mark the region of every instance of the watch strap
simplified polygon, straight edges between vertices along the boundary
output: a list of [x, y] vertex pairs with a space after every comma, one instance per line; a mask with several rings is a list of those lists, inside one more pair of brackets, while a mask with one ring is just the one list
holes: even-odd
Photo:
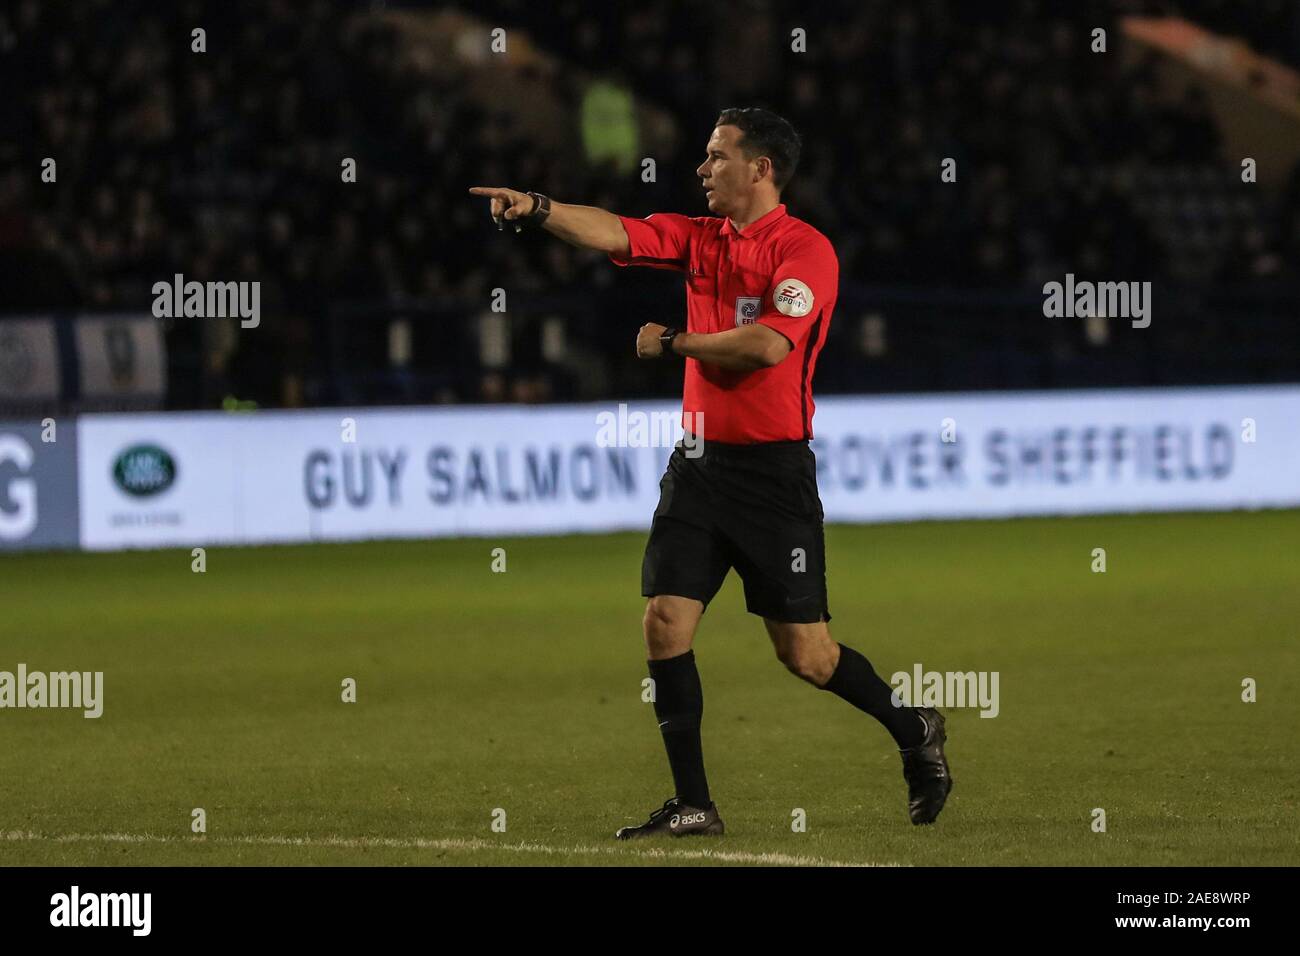
[[672, 342], [676, 336], [680, 334], [680, 330], [674, 327], [668, 327], [659, 336], [662, 352], [661, 357], [678, 354], [672, 347]]
[[523, 218], [528, 222], [537, 226], [542, 225], [549, 216], [551, 211], [551, 201], [548, 196], [531, 191], [526, 194], [534, 199], [533, 211]]

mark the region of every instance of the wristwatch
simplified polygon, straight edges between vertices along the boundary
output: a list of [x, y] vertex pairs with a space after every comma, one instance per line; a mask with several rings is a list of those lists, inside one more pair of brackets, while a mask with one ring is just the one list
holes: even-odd
[[681, 333], [677, 328], [669, 327], [664, 330], [659, 337], [661, 345], [661, 358], [671, 355], [678, 355], [672, 348], [672, 340]]
[[551, 201], [549, 197], [539, 193], [530, 191], [526, 194], [534, 199], [534, 206], [532, 211], [522, 218], [533, 225], [541, 226], [549, 216], [551, 209]]

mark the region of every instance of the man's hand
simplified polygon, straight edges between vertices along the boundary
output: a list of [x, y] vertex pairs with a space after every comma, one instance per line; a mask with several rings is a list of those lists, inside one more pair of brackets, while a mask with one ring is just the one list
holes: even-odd
[[659, 337], [666, 330], [666, 326], [654, 323], [647, 323], [641, 327], [638, 333], [636, 345], [637, 357], [644, 359], [656, 359], [663, 356], [662, 344]]
[[468, 189], [471, 194], [490, 197], [491, 214], [499, 229], [504, 229], [503, 220], [516, 220], [530, 215], [534, 210], [536, 201], [526, 193], [503, 187], [490, 187], [479, 186]]
[[[540, 224], [541, 229], [575, 246], [623, 257], [630, 256], [630, 241], [620, 216], [598, 208], [562, 203], [550, 198], [549, 215]], [[519, 220], [532, 216], [536, 209], [536, 201], [526, 193], [503, 187], [476, 186], [469, 189], [470, 194], [489, 197], [491, 214], [499, 229], [503, 229], [507, 219], [513, 223], [517, 232], [523, 231]]]

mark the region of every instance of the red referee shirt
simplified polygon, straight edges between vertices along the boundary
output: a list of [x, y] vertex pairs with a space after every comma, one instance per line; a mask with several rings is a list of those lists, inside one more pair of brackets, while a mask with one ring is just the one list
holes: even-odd
[[631, 243], [628, 257], [609, 255], [613, 263], [671, 269], [687, 273], [687, 332], [712, 334], [756, 321], [777, 330], [790, 341], [794, 349], [776, 366], [749, 371], [729, 370], [691, 358], [686, 359], [682, 420], [688, 428], [699, 420], [694, 413], [703, 412], [703, 439], [740, 444], [811, 438], [814, 409], [812, 382], [817, 356], [826, 338], [838, 292], [838, 261], [830, 241], [812, 226], [788, 214], [784, 203], [738, 232], [727, 217], [693, 217], [661, 212], [639, 220], [620, 216]]

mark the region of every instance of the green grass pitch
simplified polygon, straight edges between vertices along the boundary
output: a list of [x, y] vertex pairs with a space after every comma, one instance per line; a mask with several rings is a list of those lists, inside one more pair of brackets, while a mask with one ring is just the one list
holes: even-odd
[[[712, 790], [729, 829], [724, 838], [616, 843], [615, 827], [640, 820], [672, 792], [651, 706], [642, 702], [639, 572], [643, 534], [208, 549], [206, 573], [192, 573], [189, 550], [0, 557], [0, 669], [104, 671], [104, 715], [96, 721], [69, 710], [0, 710], [0, 864], [211, 864], [628, 865], [840, 862], [862, 864], [1295, 865], [1300, 711], [1300, 511], [829, 527], [827, 535], [833, 635], [867, 654], [883, 677], [921, 661], [927, 669], [999, 671], [1002, 713], [992, 720], [960, 709], [947, 711], [954, 793], [935, 827], [909, 825], [898, 753], [875, 721], [784, 672], [732, 575], [704, 619], [695, 644], [705, 690], [704, 740]], [[192, 808], [207, 811], [207, 835], [191, 834]], [[1245, 677], [1258, 680], [1258, 702], [1240, 700]], [[341, 702], [341, 681], [357, 680], [357, 703]], [[1107, 549], [1107, 573], [1089, 570], [1096, 547]], [[506, 548], [507, 572], [491, 572], [494, 547]], [[1107, 833], [1090, 829], [1095, 807], [1106, 809]], [[794, 808], [806, 811], [807, 832], [791, 832]], [[506, 832], [491, 829], [495, 808], [505, 810]]]

